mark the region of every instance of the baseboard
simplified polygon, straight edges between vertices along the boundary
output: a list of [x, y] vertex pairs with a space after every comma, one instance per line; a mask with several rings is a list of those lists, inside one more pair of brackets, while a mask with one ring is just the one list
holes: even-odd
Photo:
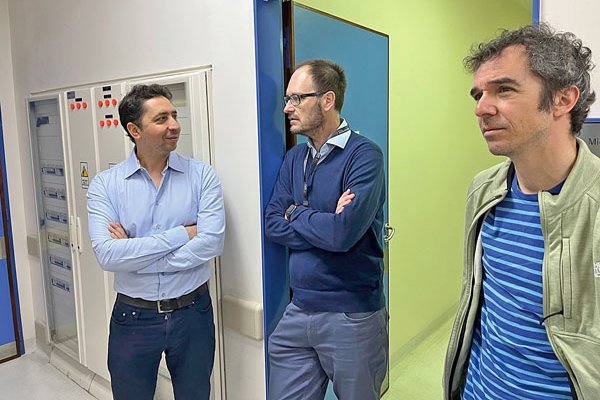
[[60, 371], [84, 389], [89, 392], [92, 381], [94, 378], [95, 374], [70, 356], [55, 346], [52, 350], [50, 357], [50, 363]]
[[45, 324], [41, 322], [36, 320], [34, 323], [35, 337], [32, 344], [30, 340], [25, 341], [25, 352], [28, 353], [32, 352], [35, 350], [42, 351], [49, 359], [52, 349], [52, 348], [48, 340], [47, 333], [47, 328]]
[[422, 330], [399, 349], [394, 354], [390, 355], [390, 367], [392, 367], [402, 360], [406, 356], [417, 346], [433, 333], [437, 330], [453, 316], [455, 315], [457, 309], [458, 303], [455, 303], [441, 314]]
[[90, 386], [89, 393], [95, 397], [100, 400], [113, 400], [110, 382], [100, 376], [96, 374], [93, 378]]
[[0, 347], [0, 360], [6, 359], [7, 358], [16, 356], [17, 354], [16, 342], [14, 340], [13, 342], [7, 343], [1, 346]]
[[[24, 342], [24, 354], [28, 354], [33, 352], [39, 349], [40, 350], [46, 352], [44, 349], [40, 349], [38, 346], [38, 341], [35, 337], [33, 338], [25, 339]], [[45, 354], [48, 355], [48, 353]]]

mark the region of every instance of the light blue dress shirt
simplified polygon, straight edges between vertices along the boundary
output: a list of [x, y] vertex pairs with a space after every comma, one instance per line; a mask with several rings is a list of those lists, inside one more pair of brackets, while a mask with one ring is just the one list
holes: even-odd
[[[341, 134], [336, 134], [349, 126], [345, 119], [341, 119], [341, 122], [337, 130], [328, 139], [321, 147], [318, 151], [313, 145], [312, 139], [308, 138], [307, 145], [311, 152], [311, 156], [314, 158], [318, 152], [320, 154], [320, 158], [318, 164], [322, 162], [329, 154], [333, 149], [334, 147], [338, 147], [344, 149], [352, 133], [349, 129]], [[306, 166], [306, 159], [305, 161], [305, 168]]]
[[[147, 170], [141, 166], [134, 150], [128, 159], [109, 169], [101, 172], [92, 180], [87, 193], [88, 200], [89, 230], [93, 249], [102, 268], [115, 273], [114, 288], [119, 293], [148, 300], [157, 300], [177, 297], [190, 292], [208, 280], [211, 274], [209, 261], [222, 253], [225, 227], [224, 203], [219, 179], [211, 167], [202, 162], [171, 152], [159, 188], [155, 186]], [[119, 222], [128, 235], [128, 239], [112, 239], [107, 227], [111, 221]], [[190, 240], [184, 226], [197, 224], [197, 235]]]

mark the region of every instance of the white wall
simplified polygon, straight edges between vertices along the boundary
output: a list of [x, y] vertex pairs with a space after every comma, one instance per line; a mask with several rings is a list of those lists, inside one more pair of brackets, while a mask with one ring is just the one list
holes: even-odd
[[[600, 95], [600, 29], [597, 24], [600, 13], [600, 2], [593, 0], [576, 0], [572, 1], [554, 0], [542, 0], [540, 3], [540, 21], [547, 22], [560, 31], [568, 31], [573, 33], [582, 40], [584, 45], [588, 47], [592, 50], [592, 58], [596, 66], [592, 73], [592, 86], [598, 95]], [[588, 117], [593, 118], [600, 118], [600, 101], [597, 100], [592, 106]]]
[[[213, 65], [213, 114], [215, 166], [223, 184], [227, 215], [227, 233], [225, 250], [221, 260], [223, 293], [262, 304], [261, 249], [255, 66], [253, 2], [248, 0], [181, 0], [174, 2], [143, 0], [107, 0], [100, 2], [65, 0], [44, 1], [26, 0], [0, 0], [0, 97], [2, 101], [14, 238], [20, 275], [19, 284], [25, 336], [34, 338], [33, 321], [44, 319], [39, 265], [27, 256], [26, 235], [35, 235], [36, 229], [25, 104], [24, 98], [29, 94], [48, 90], [206, 65]], [[264, 398], [264, 344], [225, 330], [227, 387], [229, 400]], [[14, 90], [13, 97], [9, 57], [5, 56], [12, 42]], [[8, 20], [12, 41], [8, 39]], [[10, 11], [10, 20], [6, 16], [6, 11]]]

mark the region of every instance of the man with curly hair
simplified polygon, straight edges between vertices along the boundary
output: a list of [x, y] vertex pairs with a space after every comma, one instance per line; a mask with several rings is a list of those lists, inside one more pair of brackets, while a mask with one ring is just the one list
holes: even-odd
[[591, 51], [571, 33], [558, 33], [546, 24], [502, 32], [497, 38], [475, 47], [465, 61], [465, 65], [475, 78], [470, 94], [475, 101], [475, 111], [482, 134], [492, 154], [507, 157], [505, 161], [478, 174], [469, 187], [466, 207], [463, 288], [446, 358], [444, 378], [444, 399], [597, 399], [600, 392], [600, 276], [595, 267], [600, 261], [600, 161], [577, 136], [596, 94], [590, 89]]

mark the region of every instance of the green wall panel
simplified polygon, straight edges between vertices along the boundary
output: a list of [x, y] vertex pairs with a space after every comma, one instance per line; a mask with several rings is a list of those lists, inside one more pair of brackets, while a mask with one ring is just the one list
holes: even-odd
[[[462, 264], [463, 217], [466, 191], [471, 178], [476, 172], [502, 160], [489, 155], [473, 114], [474, 103], [468, 93], [472, 83], [471, 76], [463, 70], [462, 61], [473, 44], [493, 37], [500, 28], [513, 28], [531, 22], [531, 11], [523, 0], [458, 0], [454, 1], [442, 0], [407, 1], [383, 0], [373, 3], [357, 0], [302, 0], [297, 2], [390, 35], [390, 134], [389, 203], [390, 223], [396, 228], [396, 234], [390, 245], [390, 352], [392, 367], [395, 359], [406, 350], [405, 345], [431, 328], [444, 315], [453, 310], [459, 295]], [[360, 48], [356, 48], [356, 57], [361, 58]]]

